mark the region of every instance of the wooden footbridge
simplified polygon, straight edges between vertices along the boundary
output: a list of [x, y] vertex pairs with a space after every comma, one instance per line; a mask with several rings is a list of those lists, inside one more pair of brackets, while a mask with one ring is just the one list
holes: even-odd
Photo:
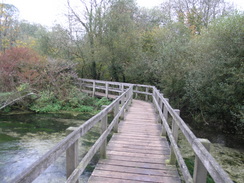
[[[100, 159], [88, 181], [91, 183], [95, 182], [104, 183], [145, 183], [152, 182], [177, 183], [181, 182], [192, 183], [202, 183], [206, 182], [206, 177], [209, 173], [216, 183], [233, 183], [224, 170], [219, 165], [209, 152], [209, 142], [203, 139], [199, 139], [193, 134], [179, 115], [180, 111], [173, 109], [169, 104], [167, 99], [153, 86], [101, 81], [84, 79], [80, 79], [77, 83], [83, 91], [89, 93], [94, 96], [102, 96], [114, 99], [112, 103], [90, 119], [80, 126], [75, 128], [72, 127], [68, 129], [69, 135], [27, 169], [11, 181], [15, 183], [29, 183], [33, 181], [64, 153], [66, 153], [66, 171], [67, 183], [74, 183], [79, 182], [80, 176], [96, 153], [100, 152]], [[78, 158], [79, 153], [78, 146], [78, 139], [86, 134], [96, 123], [100, 123], [101, 131], [101, 135], [79, 163]], [[183, 134], [191, 146], [195, 154], [194, 172], [192, 177], [189, 172], [177, 144], [179, 131]], [[113, 116], [112, 121], [108, 122], [108, 114], [112, 112]], [[114, 132], [112, 137], [108, 142], [108, 135]]]

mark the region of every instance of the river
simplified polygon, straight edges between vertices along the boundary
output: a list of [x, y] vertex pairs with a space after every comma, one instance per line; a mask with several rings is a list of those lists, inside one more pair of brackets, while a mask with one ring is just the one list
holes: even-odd
[[[4, 115], [0, 115], [0, 182], [7, 183], [26, 168], [29, 166], [43, 155], [66, 136], [65, 130], [70, 126], [79, 126], [92, 116], [81, 114], [71, 114], [67, 113], [65, 114], [26, 114]], [[56, 183], [65, 182], [65, 154], [64, 154], [40, 176], [33, 183]], [[79, 160], [84, 155], [99, 135], [98, 132], [98, 127], [95, 127], [85, 136], [80, 140], [80, 155]], [[81, 177], [80, 182], [86, 182], [90, 174], [93, 165], [91, 164], [83, 174]]]

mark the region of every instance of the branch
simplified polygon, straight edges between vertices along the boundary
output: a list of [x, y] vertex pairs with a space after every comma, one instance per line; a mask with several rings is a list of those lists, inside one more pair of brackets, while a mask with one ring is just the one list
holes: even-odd
[[11, 105], [17, 101], [21, 100], [26, 97], [31, 95], [35, 95], [36, 94], [32, 92], [30, 93], [29, 93], [25, 95], [15, 99], [7, 103], [0, 107], [0, 110], [10, 105]]

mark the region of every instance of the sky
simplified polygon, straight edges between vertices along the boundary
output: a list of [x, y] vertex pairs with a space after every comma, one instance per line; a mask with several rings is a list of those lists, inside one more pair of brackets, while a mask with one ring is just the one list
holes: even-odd
[[[53, 24], [60, 24], [64, 23], [64, 15], [67, 11], [66, 4], [66, 0], [0, 0], [0, 2], [11, 4], [15, 5], [18, 8], [20, 12], [20, 19], [26, 20], [31, 23], [37, 23], [41, 24], [45, 26], [52, 27]], [[141, 7], [153, 8], [152, 7], [160, 5], [164, 0], [136, 0], [138, 5]], [[244, 10], [244, 0], [227, 0], [234, 3], [240, 10]], [[70, 2], [75, 1], [73, 0]]]

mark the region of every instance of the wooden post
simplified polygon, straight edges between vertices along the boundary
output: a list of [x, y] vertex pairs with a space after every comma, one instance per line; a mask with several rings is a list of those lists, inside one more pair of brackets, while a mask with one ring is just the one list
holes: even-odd
[[[124, 104], [126, 99], [126, 95], [124, 95], [121, 99], [121, 108]], [[124, 109], [121, 114], [120, 118], [123, 120], [124, 119], [124, 115], [125, 109]]]
[[138, 92], [137, 94], [138, 88], [138, 86], [136, 86], [136, 90], [135, 97], [137, 100], [138, 96]]
[[132, 104], [133, 96], [133, 88], [131, 88], [129, 92], [129, 106], [133, 105]]
[[[146, 94], [145, 97], [145, 101], [148, 101], [148, 94]], [[148, 93], [149, 89], [150, 88], [146, 87], [146, 93]]]
[[[168, 121], [168, 111], [165, 104], [164, 105], [163, 114], [165, 118], [166, 121]], [[166, 130], [164, 126], [162, 124], [162, 131], [161, 135], [164, 136], [166, 136]], [[165, 99], [168, 103], [169, 99], [166, 98]]]
[[[103, 159], [107, 158], [106, 157], [106, 151], [107, 141], [107, 137], [101, 146], [100, 151], [100, 157]], [[108, 119], [107, 114], [106, 114], [101, 121], [101, 135], [107, 128], [107, 123]]]
[[95, 95], [95, 81], [93, 81], [93, 88], [92, 97], [96, 96]]
[[106, 81], [105, 88], [106, 88], [105, 93], [106, 98], [108, 98], [108, 91], [109, 85]]
[[[159, 96], [160, 93], [158, 93], [157, 96], [157, 102], [159, 106], [159, 110], [162, 111], [162, 103], [161, 105], [162, 102], [160, 97]], [[157, 112], [157, 122], [160, 123], [161, 123], [162, 120], [161, 119], [160, 114], [159, 116], [160, 112], [158, 110]]]
[[124, 84], [122, 84], [121, 86], [122, 94], [124, 91]]
[[153, 88], [152, 98], [152, 102], [154, 107], [154, 111], [156, 111], [156, 105], [154, 99], [154, 97], [156, 101], [155, 90], [155, 88]]
[[[66, 151], [66, 177], [68, 180], [68, 178], [72, 173], [78, 165], [78, 139], [76, 142], [69, 147]], [[77, 127], [70, 127], [66, 129], [66, 133], [67, 135], [73, 132], [76, 128]], [[79, 183], [79, 180], [77, 180], [76, 183]]]
[[[176, 143], [178, 142], [179, 128], [175, 120], [173, 118], [172, 123], [172, 132], [174, 139]], [[174, 165], [175, 163], [176, 165], [176, 157], [172, 147], [171, 145], [170, 158], [170, 164]], [[174, 110], [179, 116], [180, 114], [180, 110], [176, 109]]]
[[[195, 157], [194, 172], [193, 177], [194, 183], [206, 183], [207, 176], [207, 172], [208, 173], [206, 169], [198, 157], [197, 156]], [[199, 139], [200, 141], [207, 150], [210, 151], [210, 144], [211, 144], [209, 140], [205, 139]]]
[[[118, 114], [119, 110], [119, 103], [118, 101], [115, 105], [114, 110], [114, 117]], [[118, 127], [119, 119], [117, 119], [113, 129], [115, 133], [118, 133]]]

